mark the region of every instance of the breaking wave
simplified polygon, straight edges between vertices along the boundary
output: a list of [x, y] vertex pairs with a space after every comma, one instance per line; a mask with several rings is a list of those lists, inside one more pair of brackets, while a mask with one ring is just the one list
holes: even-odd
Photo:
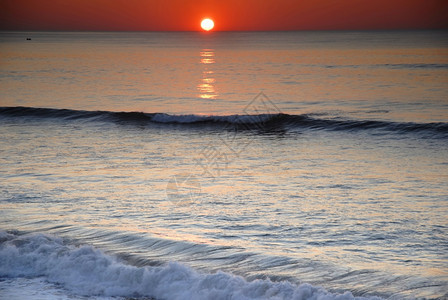
[[254, 130], [267, 131], [305, 129], [339, 131], [380, 130], [386, 132], [401, 134], [412, 133], [422, 133], [437, 137], [440, 135], [445, 138], [448, 134], [448, 123], [444, 122], [428, 123], [402, 122], [381, 121], [375, 120], [330, 119], [316, 118], [306, 114], [300, 115], [277, 113], [279, 114], [237, 115], [218, 116], [213, 114], [208, 116], [191, 114], [187, 115], [179, 115], [160, 113], [126, 112], [96, 111], [23, 107], [0, 107], [0, 116], [7, 117], [56, 119], [66, 121], [82, 120], [88, 122], [113, 122], [121, 124], [137, 124], [142, 125], [159, 124], [204, 127], [236, 127], [241, 130]]
[[157, 299], [329, 299], [381, 299], [377, 297], [354, 297], [349, 291], [342, 294], [333, 294], [321, 288], [306, 284], [296, 285], [286, 281], [282, 282], [273, 282], [269, 280], [261, 280], [247, 281], [242, 277], [219, 271], [215, 273], [200, 273], [180, 263], [171, 262], [163, 266], [152, 266], [138, 267], [127, 264], [91, 246], [74, 246], [59, 238], [42, 234], [36, 234], [18, 235], [0, 231], [0, 278], [32, 278], [43, 277], [49, 282], [58, 284], [79, 295], [90, 296], [151, 297]]

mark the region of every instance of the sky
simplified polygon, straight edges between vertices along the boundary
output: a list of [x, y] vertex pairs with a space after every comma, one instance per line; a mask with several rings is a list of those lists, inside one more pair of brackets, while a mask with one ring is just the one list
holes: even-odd
[[0, 30], [39, 30], [122, 31], [193, 31], [200, 30], [200, 21], [207, 16], [215, 21], [215, 31], [259, 31], [282, 30], [354, 30], [397, 29], [419, 29], [448, 28], [448, 0], [0, 0]]

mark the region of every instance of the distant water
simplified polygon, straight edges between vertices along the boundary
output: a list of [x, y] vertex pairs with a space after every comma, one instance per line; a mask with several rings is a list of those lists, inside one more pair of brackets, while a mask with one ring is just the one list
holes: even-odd
[[398, 299], [448, 299], [448, 33], [444, 31], [404, 31], [400, 32], [283, 32], [261, 33], [66, 33], [42, 32], [0, 33], [0, 230], [0, 299], [29, 299], [351, 299], [355, 297]]

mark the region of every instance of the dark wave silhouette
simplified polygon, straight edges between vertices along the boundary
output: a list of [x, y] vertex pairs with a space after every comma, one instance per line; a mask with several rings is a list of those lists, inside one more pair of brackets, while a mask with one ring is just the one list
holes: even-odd
[[108, 122], [113, 122], [123, 124], [162, 124], [200, 127], [201, 126], [229, 128], [237, 128], [243, 130], [264, 130], [268, 131], [302, 129], [341, 131], [379, 130], [398, 134], [415, 133], [423, 133], [446, 137], [448, 136], [448, 123], [444, 122], [430, 123], [400, 122], [369, 120], [337, 119], [330, 119], [316, 118], [308, 115], [274, 114], [213, 116], [193, 115], [175, 115], [163, 113], [125, 112], [97, 111], [91, 111], [64, 109], [21, 107], [0, 107], [0, 116], [7, 117], [54, 119], [66, 121], [77, 120]]

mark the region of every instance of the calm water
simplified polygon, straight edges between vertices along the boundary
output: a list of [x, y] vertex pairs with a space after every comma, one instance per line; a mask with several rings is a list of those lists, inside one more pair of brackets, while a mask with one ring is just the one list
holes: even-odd
[[286, 299], [374, 297], [401, 298], [448, 298], [448, 33], [444, 31], [401, 32], [304, 32], [276, 33], [0, 33], [0, 230], [0, 296], [15, 299], [70, 299], [135, 297], [162, 299]]

